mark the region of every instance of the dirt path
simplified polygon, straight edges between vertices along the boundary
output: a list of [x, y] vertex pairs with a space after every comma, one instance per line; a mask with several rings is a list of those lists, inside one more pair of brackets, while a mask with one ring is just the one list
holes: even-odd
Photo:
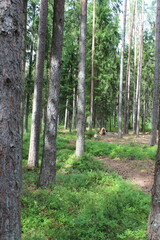
[[[125, 180], [130, 180], [132, 184], [134, 184], [138, 185], [140, 189], [148, 193], [151, 193], [152, 185], [153, 187], [154, 169], [154, 161], [150, 160], [143, 161], [139, 160], [119, 159], [110, 159], [106, 157], [99, 157], [99, 159], [106, 163], [107, 167], [114, 170], [116, 172]], [[99, 140], [101, 141], [120, 144], [131, 143], [135, 143], [149, 145], [150, 139], [150, 134], [141, 134], [138, 138], [134, 135], [132, 134], [124, 136], [123, 137], [122, 139], [118, 139], [116, 134], [111, 134], [103, 137]]]
[[138, 160], [118, 159], [111, 159], [104, 157], [99, 157], [97, 158], [106, 163], [107, 167], [113, 170], [121, 176], [125, 180], [130, 180], [132, 184], [134, 184], [138, 185], [140, 189], [148, 193], [151, 193], [151, 190], [153, 185], [154, 167], [154, 163], [152, 160], [142, 161]]

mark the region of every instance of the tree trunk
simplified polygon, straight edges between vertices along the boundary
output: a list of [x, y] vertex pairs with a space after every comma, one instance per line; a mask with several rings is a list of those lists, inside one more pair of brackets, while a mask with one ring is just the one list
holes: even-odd
[[136, 0], [135, 13], [135, 19], [134, 34], [134, 42], [135, 40], [134, 45], [134, 88], [133, 92], [134, 90], [133, 97], [133, 131], [135, 135], [136, 131], [136, 85], [137, 69], [137, 2]]
[[76, 90], [74, 86], [73, 91], [73, 105], [72, 118], [72, 128], [71, 126], [72, 130], [75, 129], [76, 123], [75, 118], [76, 120]]
[[79, 66], [78, 85], [78, 94], [77, 113], [77, 133], [76, 150], [76, 154], [77, 156], [81, 156], [83, 154], [84, 150], [84, 141], [85, 121], [85, 79], [86, 59], [86, 39], [87, 11], [87, 0], [81, 0], [81, 16], [80, 35], [80, 59]]
[[89, 126], [89, 130], [92, 130], [93, 124], [93, 114], [94, 98], [94, 65], [95, 49], [95, 27], [96, 11], [96, 0], [93, 0], [93, 16], [92, 31], [92, 64], [91, 79], [91, 96], [90, 111]]
[[[160, 123], [159, 125], [158, 144], [158, 149], [156, 157], [155, 169], [154, 178], [154, 183], [152, 191], [152, 195], [151, 210], [149, 218], [148, 227], [148, 239], [151, 240], [156, 240], [160, 239], [160, 201]], [[158, 0], [157, 3], [157, 9], [159, 12], [160, 1]], [[160, 104], [159, 107], [160, 109]], [[160, 122], [160, 119], [159, 120]]]
[[125, 0], [124, 4], [123, 21], [122, 39], [122, 41], [121, 55], [120, 72], [120, 77], [119, 94], [119, 108], [118, 125], [118, 138], [122, 138], [122, 99], [123, 83], [123, 74], [124, 58], [125, 41], [126, 24], [126, 18], [127, 4], [127, 0]]
[[56, 147], [57, 125], [58, 116], [59, 98], [60, 78], [61, 68], [62, 48], [63, 40], [63, 36], [64, 14], [64, 0], [58, 1], [60, 0], [54, 0], [54, 12], [53, 35], [52, 43], [51, 66], [51, 73], [49, 85], [49, 89], [47, 105], [46, 120], [45, 130], [44, 145], [42, 164], [41, 169], [39, 181], [38, 185], [48, 186], [50, 184], [55, 182], [56, 172]]
[[140, 40], [139, 54], [138, 71], [137, 80], [136, 97], [136, 118], [137, 116], [136, 123], [136, 135], [138, 138], [139, 134], [139, 129], [140, 113], [140, 98], [141, 88], [142, 68], [143, 52], [143, 35], [144, 19], [144, 0], [142, 0], [142, 8], [141, 23]]
[[30, 85], [32, 84], [30, 84], [32, 81], [32, 77], [33, 61], [33, 42], [31, 42], [30, 56], [29, 61], [29, 70], [26, 89], [26, 102], [25, 106], [26, 104], [25, 109], [26, 107], [25, 112], [25, 132], [28, 132], [28, 122], [29, 112], [30, 96]]
[[22, 86], [22, 41], [23, 1], [19, 0], [12, 1], [1, 1], [0, 22], [0, 240], [21, 240], [20, 217], [20, 203], [21, 181], [21, 160], [22, 162], [21, 151], [22, 146], [21, 139], [21, 108]]
[[159, 94], [159, 85], [160, 61], [159, 54], [160, 56], [160, 1], [158, 0], [157, 1], [157, 8], [156, 25], [156, 35], [155, 58], [155, 64], [154, 81], [153, 99], [153, 103], [152, 120], [152, 124], [151, 141], [151, 146], [155, 145], [157, 142], [157, 130], [158, 118], [159, 112], [158, 112]]
[[34, 86], [33, 106], [32, 109], [32, 120], [31, 127], [30, 144], [28, 162], [28, 167], [38, 167], [39, 148], [40, 132], [41, 127], [42, 109], [42, 97], [43, 81], [44, 65], [45, 55], [46, 35], [47, 24], [48, 4], [48, 0], [41, 0], [40, 7], [39, 30], [38, 28], [38, 46], [37, 50], [36, 67], [36, 72]]
[[130, 64], [131, 60], [131, 55], [132, 39], [133, 31], [135, 15], [136, 0], [134, 2], [134, 6], [133, 11], [132, 20], [130, 28], [129, 38], [128, 51], [128, 57], [127, 66], [126, 83], [125, 99], [124, 114], [124, 134], [128, 134], [129, 120], [129, 110], [130, 94], [130, 78], [131, 62]]
[[65, 131], [67, 129], [68, 115], [69, 115], [68, 110], [68, 98], [66, 101], [65, 115], [64, 127]]
[[23, 131], [24, 125], [23, 127], [24, 119], [25, 102], [25, 75], [26, 71], [25, 73], [26, 63], [26, 40], [27, 24], [27, 8], [28, 0], [24, 0], [23, 3], [23, 31], [22, 38], [23, 36], [22, 45], [22, 66], [23, 82], [23, 90], [22, 94], [21, 111], [21, 134], [23, 140]]

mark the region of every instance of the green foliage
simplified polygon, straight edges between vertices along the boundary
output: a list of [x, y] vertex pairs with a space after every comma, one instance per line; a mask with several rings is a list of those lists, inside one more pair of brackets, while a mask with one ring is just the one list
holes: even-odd
[[94, 137], [94, 135], [96, 132], [92, 130], [88, 130], [90, 131], [86, 131], [85, 134], [86, 139], [90, 139]]
[[92, 153], [95, 156], [107, 156], [111, 158], [120, 158], [137, 159], [144, 160], [149, 159], [153, 159], [154, 161], [156, 154], [157, 146], [153, 147], [151, 147], [144, 145], [141, 146], [132, 144], [122, 145], [113, 144], [109, 143], [92, 141], [88, 141], [87, 143], [86, 141], [86, 150], [88, 153]]
[[[129, 182], [125, 181], [115, 173], [108, 171], [104, 164], [96, 159], [88, 153], [79, 158], [75, 157], [74, 152], [69, 148], [68, 140], [59, 135], [58, 142], [59, 149], [57, 153], [57, 177], [56, 184], [47, 189], [37, 189], [36, 186], [39, 170], [29, 171], [25, 167], [26, 160], [23, 169], [23, 180], [24, 184], [22, 196], [22, 240], [46, 240], [50, 239], [65, 240], [107, 240], [146, 240], [146, 228], [149, 211], [149, 207], [150, 197], [132, 186]], [[104, 154], [115, 149], [114, 144], [105, 145], [106, 143], [88, 141], [90, 142], [86, 143], [90, 146], [89, 150], [97, 154], [100, 152]], [[137, 146], [131, 144], [127, 146], [133, 148]], [[28, 137], [25, 136], [26, 145]], [[93, 144], [97, 144], [98, 148], [96, 153], [96, 145]]]

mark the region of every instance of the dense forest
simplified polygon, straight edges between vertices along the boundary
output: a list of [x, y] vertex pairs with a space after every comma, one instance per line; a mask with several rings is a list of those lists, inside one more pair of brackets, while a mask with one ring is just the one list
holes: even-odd
[[[7, 0], [0, 3], [0, 145], [0, 240], [72, 240], [76, 239], [83, 240], [156, 240], [160, 239], [160, 155], [159, 90], [160, 36], [160, 0], [82, 0], [78, 1], [72, 0]], [[138, 176], [141, 181], [137, 182]], [[148, 178], [150, 182], [147, 187]]]

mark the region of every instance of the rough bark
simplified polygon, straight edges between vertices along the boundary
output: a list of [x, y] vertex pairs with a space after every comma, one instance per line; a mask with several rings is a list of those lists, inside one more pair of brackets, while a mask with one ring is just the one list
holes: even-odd
[[45, 131], [44, 146], [42, 163], [39, 181], [39, 185], [47, 186], [50, 184], [55, 182], [56, 172], [56, 147], [57, 125], [58, 116], [59, 98], [60, 78], [61, 68], [62, 48], [63, 40], [63, 36], [64, 14], [64, 0], [58, 1], [60, 0], [54, 0], [54, 12], [53, 35], [52, 43], [51, 66], [51, 72], [49, 85], [49, 89], [47, 105]]
[[30, 144], [28, 162], [28, 167], [38, 167], [39, 149], [39, 143], [41, 126], [42, 110], [42, 96], [43, 82], [44, 64], [45, 56], [46, 36], [47, 23], [48, 5], [48, 0], [41, 0], [40, 7], [39, 27], [38, 32], [38, 46], [37, 50], [36, 67], [36, 72], [34, 84], [34, 94], [33, 99], [32, 116], [31, 131], [30, 140]]
[[80, 33], [80, 58], [79, 65], [78, 84], [78, 93], [77, 112], [77, 131], [76, 150], [76, 156], [81, 156], [84, 152], [84, 142], [85, 122], [85, 82], [86, 62], [86, 37], [87, 17], [87, 0], [81, 0], [81, 14]]
[[120, 70], [120, 77], [119, 94], [119, 106], [118, 123], [118, 138], [122, 138], [122, 99], [123, 83], [123, 73], [124, 61], [124, 57], [125, 41], [126, 24], [126, 18], [127, 4], [127, 0], [125, 0], [124, 4], [123, 21], [122, 39], [121, 55]]
[[94, 98], [94, 66], [95, 50], [95, 27], [96, 11], [96, 0], [93, 0], [93, 16], [92, 31], [92, 63], [91, 78], [91, 94], [90, 109], [90, 113], [89, 126], [89, 130], [92, 130], [93, 120], [93, 114]]
[[23, 4], [22, 0], [7, 1], [0, 0], [0, 240], [21, 240], [20, 219], [20, 204], [21, 180], [21, 110], [22, 76], [22, 35]]
[[[158, 139], [158, 148], [156, 158], [155, 168], [154, 179], [154, 183], [152, 191], [151, 211], [150, 213], [148, 225], [148, 239], [151, 240], [156, 240], [160, 239], [160, 123], [158, 129], [159, 130]], [[158, 4], [159, 0], [156, 2], [158, 3], [157, 6], [159, 6], [159, 2]], [[160, 104], [159, 107], [160, 109]], [[160, 119], [159, 120], [160, 122]]]
[[157, 8], [156, 25], [156, 35], [155, 58], [155, 65], [154, 82], [153, 99], [153, 103], [152, 120], [152, 124], [151, 141], [151, 146], [155, 145], [157, 142], [157, 133], [158, 115], [159, 115], [158, 108], [159, 98], [158, 93], [159, 85], [160, 61], [160, 25], [160, 1], [158, 0], [157, 1]]

